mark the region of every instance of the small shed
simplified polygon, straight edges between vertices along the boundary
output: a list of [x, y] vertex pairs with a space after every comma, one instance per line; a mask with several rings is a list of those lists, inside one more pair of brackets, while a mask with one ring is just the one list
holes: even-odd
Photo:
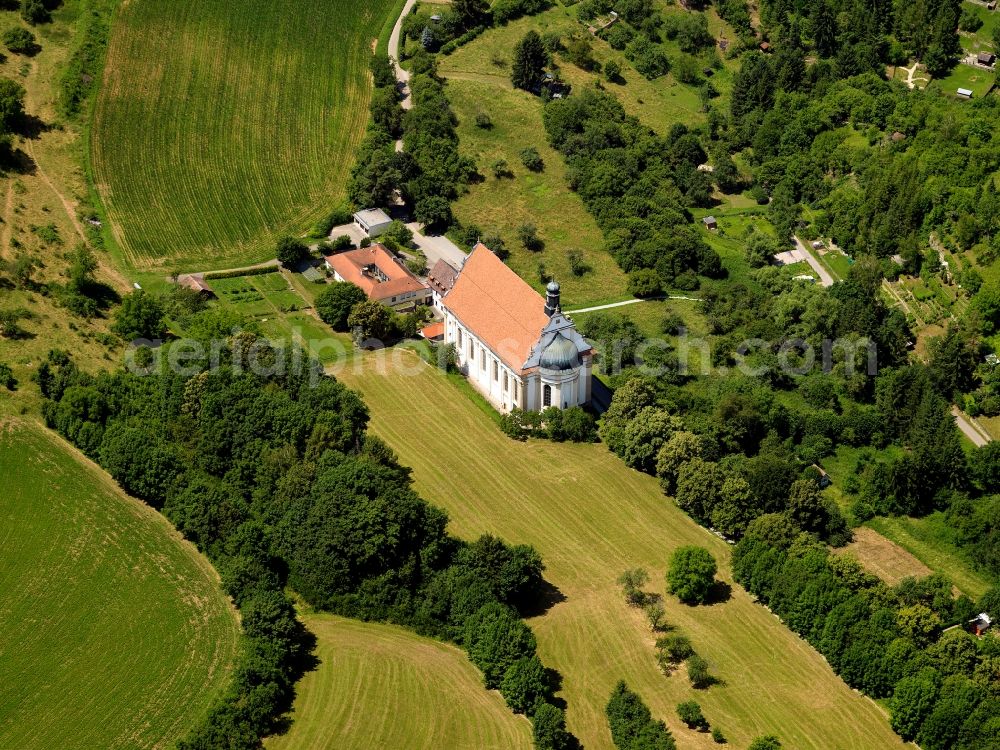
[[703, 223], [707, 229], [714, 231], [718, 229], [718, 225], [717, 220], [714, 216], [707, 216], [702, 219]]
[[215, 293], [200, 274], [189, 274], [178, 277], [178, 283], [179, 285], [192, 290], [204, 297], [214, 297]]
[[970, 628], [975, 635], [980, 636], [988, 630], [992, 623], [991, 617], [987, 613], [983, 612], [969, 622]]
[[906, 135], [899, 131], [894, 131], [891, 136], [891, 140], [897, 143], [902, 141], [906, 139]]
[[832, 485], [832, 481], [826, 471], [822, 467], [815, 463], [810, 466], [819, 474], [818, 484], [821, 489]]
[[990, 0], [990, 2], [988, 2], [986, 6], [989, 11], [995, 11], [997, 7], [997, 3], [996, 0]]
[[987, 67], [991, 67], [995, 64], [996, 56], [994, 53], [988, 51], [978, 52], [977, 59], [978, 64]]
[[364, 209], [356, 213], [353, 216], [354, 223], [369, 237], [375, 237], [383, 233], [393, 221], [381, 208]]
[[322, 283], [326, 281], [326, 276], [314, 266], [308, 266], [302, 273], [303, 278], [313, 283]]
[[760, 43], [759, 48], [762, 52], [766, 53], [770, 53], [772, 49], [771, 45], [766, 41]]
[[964, 88], [958, 88], [956, 92], [958, 98], [967, 100], [972, 98], [973, 94], [972, 90]]
[[445, 326], [444, 322], [436, 322], [425, 327], [420, 330], [420, 335], [426, 340], [434, 342], [438, 342], [444, 340], [445, 330]]
[[820, 240], [816, 240], [811, 243], [813, 249], [820, 250], [825, 248], [824, 243]]

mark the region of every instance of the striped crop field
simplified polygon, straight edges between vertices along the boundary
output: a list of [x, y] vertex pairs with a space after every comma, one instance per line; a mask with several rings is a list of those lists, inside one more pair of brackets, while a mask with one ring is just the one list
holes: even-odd
[[125, 263], [137, 271], [206, 270], [243, 265], [272, 257], [276, 236], [302, 233], [344, 199], [347, 176], [367, 120], [371, 86], [367, 67], [374, 42], [391, 10], [391, 0], [125, 0], [114, 17], [103, 79], [94, 109], [90, 140], [91, 172]]
[[418, 750], [529, 750], [532, 746], [529, 720], [511, 713], [498, 692], [484, 689], [479, 672], [458, 647], [421, 637], [395, 626], [351, 620], [328, 615], [308, 615], [303, 618], [307, 628], [317, 636], [318, 668], [305, 675], [298, 685], [292, 724], [287, 733], [266, 740], [266, 750], [372, 750], [376, 748]]
[[228, 683], [239, 631], [238, 619], [207, 560], [173, 530], [168, 521], [146, 505], [124, 495], [106, 474], [53, 434], [33, 422], [0, 420], [0, 634], [0, 747], [27, 750], [147, 750], [170, 747], [196, 724]]

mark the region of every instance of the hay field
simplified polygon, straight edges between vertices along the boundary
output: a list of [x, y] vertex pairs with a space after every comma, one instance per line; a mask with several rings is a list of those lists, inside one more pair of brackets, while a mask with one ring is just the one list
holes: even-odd
[[29, 421], [7, 420], [0, 424], [0, 474], [4, 479], [0, 507], [0, 681], [0, 747], [27, 750], [68, 750], [166, 748], [186, 734], [227, 684], [239, 630], [237, 617], [208, 562], [154, 510], [124, 495], [104, 473], [52, 433]]
[[[347, 368], [338, 376], [362, 392], [372, 413], [372, 429], [399, 453], [402, 462], [413, 468], [417, 491], [449, 512], [452, 531], [468, 539], [489, 531], [512, 542], [535, 544], [547, 566], [546, 577], [564, 598], [531, 622], [543, 661], [561, 673], [570, 727], [588, 750], [613, 750], [603, 710], [615, 681], [623, 677], [642, 694], [656, 716], [668, 722], [681, 748], [715, 748], [709, 736], [684, 728], [676, 718], [675, 704], [694, 697], [710, 722], [723, 730], [733, 747], [745, 747], [757, 734], [777, 733], [785, 747], [801, 749], [861, 750], [902, 747], [880, 706], [846, 687], [818, 653], [736, 586], [729, 601], [705, 607], [687, 607], [667, 596], [667, 620], [688, 635], [723, 683], [704, 691], [692, 691], [682, 672], [664, 678], [654, 663], [653, 635], [640, 612], [627, 607], [614, 581], [625, 568], [643, 566], [651, 573], [650, 590], [663, 591], [664, 568], [672, 550], [687, 543], [708, 547], [719, 561], [722, 578], [729, 580], [729, 546], [693, 522], [662, 494], [655, 479], [630, 470], [603, 446], [511, 441], [458, 389], [437, 372], [416, 362], [416, 355], [391, 351], [368, 356], [365, 368]], [[374, 365], [378, 356], [387, 357], [384, 368]]]
[[529, 750], [532, 746], [530, 724], [525, 717], [512, 714], [497, 691], [487, 691], [482, 685], [480, 674], [459, 648], [424, 638], [396, 626], [362, 622], [328, 615], [307, 615], [302, 619], [318, 640], [316, 653], [321, 665], [299, 682], [292, 726], [286, 735], [269, 738], [264, 745], [269, 750], [368, 750], [372, 748], [405, 748], [409, 750]]

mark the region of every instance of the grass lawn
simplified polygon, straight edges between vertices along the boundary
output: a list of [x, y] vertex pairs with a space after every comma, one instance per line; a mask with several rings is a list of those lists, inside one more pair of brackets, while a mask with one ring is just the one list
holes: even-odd
[[560, 591], [562, 600], [531, 622], [543, 661], [561, 673], [570, 726], [588, 750], [612, 749], [604, 708], [614, 683], [622, 677], [647, 700], [655, 716], [668, 722], [681, 748], [714, 748], [710, 737], [684, 728], [676, 718], [676, 703], [697, 698], [710, 722], [723, 730], [734, 747], [744, 747], [758, 734], [776, 732], [788, 748], [902, 748], [880, 707], [849, 689], [818, 654], [736, 586], [729, 601], [706, 607], [686, 607], [667, 597], [667, 620], [688, 635], [723, 683], [704, 691], [693, 691], [681, 672], [665, 678], [655, 665], [652, 635], [641, 612], [628, 608], [614, 581], [625, 568], [643, 566], [651, 573], [650, 590], [662, 591], [665, 565], [671, 551], [681, 544], [706, 546], [720, 562], [721, 576], [729, 581], [729, 546], [689, 519], [661, 492], [654, 478], [629, 470], [603, 446], [511, 441], [443, 375], [418, 361], [414, 354], [389, 354], [396, 362], [379, 372], [371, 355], [362, 367], [339, 373], [344, 382], [362, 392], [372, 414], [372, 429], [398, 452], [403, 463], [413, 467], [416, 489], [431, 502], [449, 511], [452, 531], [467, 539], [489, 531], [513, 543], [534, 544], [546, 562], [546, 579]]
[[973, 98], [980, 98], [986, 95], [995, 84], [995, 73], [985, 69], [958, 63], [952, 70], [947, 77], [933, 80], [929, 88], [935, 88], [950, 96], [955, 97], [958, 88], [967, 88], [973, 92]]
[[394, 626], [362, 622], [326, 615], [308, 615], [302, 619], [318, 640], [316, 653], [321, 665], [298, 682], [292, 727], [286, 735], [273, 737], [265, 742], [266, 750], [367, 750], [375, 748], [396, 748], [410, 750], [529, 750], [532, 746], [530, 724], [525, 717], [512, 714], [498, 692], [484, 689], [481, 675], [459, 648], [431, 640]]
[[373, 42], [394, 4], [393, 0], [358, 0], [317, 3], [312, 0], [257, 0], [236, 4], [226, 0], [151, 0], [123, 3], [115, 17], [104, 76], [94, 113], [90, 153], [94, 179], [125, 263], [143, 271], [206, 270], [260, 261], [272, 256], [276, 236], [302, 232], [344, 198], [346, 177], [369, 114], [370, 78], [367, 68]]
[[[626, 277], [610, 254], [605, 251], [602, 233], [578, 195], [570, 190], [563, 157], [548, 145], [542, 121], [542, 102], [524, 91], [515, 91], [507, 80], [481, 82], [449, 77], [447, 94], [459, 119], [458, 131], [462, 153], [473, 157], [486, 180], [472, 186], [452, 207], [461, 223], [478, 225], [485, 233], [498, 232], [511, 252], [508, 265], [539, 291], [545, 286], [540, 279], [539, 264], [544, 264], [545, 271], [560, 282], [565, 306], [584, 306], [627, 298]], [[517, 229], [524, 223], [533, 223], [545, 244], [544, 250], [535, 252], [524, 249], [517, 237]], [[528, 171], [521, 163], [519, 152], [530, 145], [537, 148], [544, 161], [543, 172]], [[571, 272], [567, 251], [580, 250], [591, 270], [578, 277]], [[515, 175], [511, 178], [495, 179], [490, 165], [502, 157]], [[475, 116], [482, 111], [494, 122], [491, 129], [476, 127]]]
[[53, 434], [26, 420], [0, 421], [0, 474], [5, 478], [0, 513], [0, 632], [4, 633], [0, 651], [0, 747], [43, 750], [164, 748], [186, 734], [227, 684], [239, 629], [237, 617], [208, 562], [155, 511], [123, 494], [105, 474]]
[[982, 5], [966, 1], [961, 4], [962, 11], [969, 10], [979, 17], [983, 24], [975, 33], [971, 34], [960, 32], [960, 40], [963, 50], [967, 53], [977, 53], [983, 51], [993, 51], [1000, 56], [1000, 50], [995, 50], [992, 43], [992, 36], [993, 28], [1000, 23], [1000, 15], [995, 11], [990, 11]]
[[668, 313], [674, 313], [682, 318], [691, 336], [702, 336], [707, 334], [707, 325], [700, 309], [702, 303], [690, 300], [672, 299], [668, 300], [650, 300], [610, 309], [586, 313], [576, 313], [572, 315], [574, 321], [581, 325], [589, 317], [600, 314], [630, 318], [636, 324], [644, 336], [652, 338], [663, 338], [662, 324]]

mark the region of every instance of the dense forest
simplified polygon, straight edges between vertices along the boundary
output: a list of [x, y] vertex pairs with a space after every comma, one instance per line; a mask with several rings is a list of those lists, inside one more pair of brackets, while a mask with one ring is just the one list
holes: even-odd
[[163, 512], [219, 569], [224, 587], [241, 611], [244, 635], [232, 686], [200, 727], [180, 744], [185, 750], [260, 747], [260, 738], [279, 728], [291, 706], [296, 678], [311, 664], [310, 636], [299, 623], [286, 587], [315, 608], [352, 617], [401, 623], [422, 634], [459, 643], [483, 674], [486, 687], [499, 689], [512, 710], [532, 716], [538, 748], [565, 748], [570, 741], [561, 709], [552, 703], [554, 679], [535, 654], [535, 638], [521, 616], [542, 606], [542, 560], [530, 546], [510, 546], [488, 535], [468, 544], [446, 533], [447, 516], [414, 493], [408, 472], [384, 443], [366, 432], [368, 413], [362, 400], [301, 353], [289, 351], [245, 331], [229, 338], [213, 364], [207, 344], [232, 322], [223, 310], [195, 313], [186, 325], [194, 341], [205, 343], [204, 355], [188, 357], [178, 372], [165, 365], [175, 343], [161, 349], [163, 368], [144, 373], [125, 370], [93, 376], [79, 370], [65, 352], [53, 352], [38, 372], [46, 421], [109, 471], [125, 490]]

